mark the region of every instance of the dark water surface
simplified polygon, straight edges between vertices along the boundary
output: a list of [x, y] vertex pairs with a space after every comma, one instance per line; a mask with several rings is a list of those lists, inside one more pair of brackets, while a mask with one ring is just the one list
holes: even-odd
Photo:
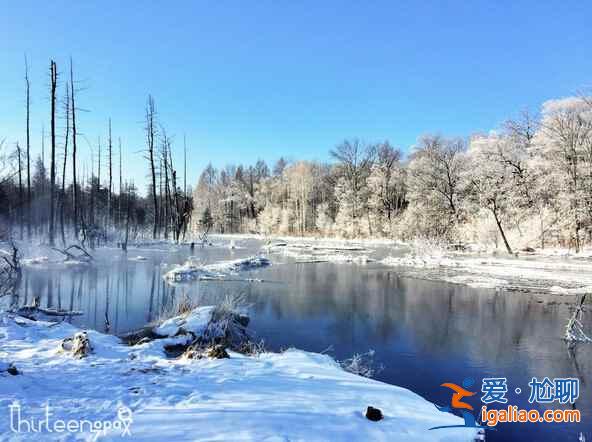
[[[580, 430], [592, 441], [592, 397], [590, 384], [592, 372], [592, 345], [581, 344], [570, 350], [561, 339], [573, 298], [478, 289], [452, 284], [400, 277], [397, 270], [377, 264], [299, 264], [280, 255], [270, 255], [273, 266], [240, 275], [274, 281], [263, 283], [233, 282], [196, 282], [172, 286], [161, 277], [172, 265], [184, 262], [190, 253], [186, 248], [171, 249], [156, 246], [130, 250], [126, 258], [118, 249], [103, 249], [96, 252], [98, 265], [86, 267], [27, 267], [18, 303], [25, 304], [38, 295], [42, 305], [83, 311], [84, 315], [73, 320], [75, 324], [117, 334], [136, 329], [163, 316], [185, 295], [202, 304], [216, 303], [229, 294], [244, 293], [252, 320], [249, 328], [273, 350], [292, 347], [318, 352], [326, 350], [339, 360], [374, 349], [375, 362], [384, 366], [377, 379], [411, 389], [431, 401], [443, 405], [450, 402], [450, 391], [440, 386], [443, 382], [460, 383], [469, 376], [477, 381], [472, 391], [480, 390], [482, 377], [507, 377], [510, 392], [507, 396], [511, 405], [528, 408], [529, 382], [532, 377], [580, 377], [580, 397], [575, 406], [582, 411], [582, 424], [499, 424], [497, 431], [487, 432], [487, 441], [529, 441], [550, 440], [577, 441]], [[216, 247], [195, 250], [194, 255], [205, 263], [245, 257], [259, 252], [260, 241], [237, 241], [238, 250]], [[467, 401], [480, 408], [480, 394]], [[393, 252], [379, 249], [373, 256]], [[521, 395], [514, 394], [515, 387], [523, 389]], [[142, 255], [147, 260], [133, 260], [136, 255]]]

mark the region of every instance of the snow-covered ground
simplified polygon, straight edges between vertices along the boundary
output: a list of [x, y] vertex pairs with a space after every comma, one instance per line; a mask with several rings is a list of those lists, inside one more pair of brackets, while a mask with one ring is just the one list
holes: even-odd
[[[113, 427], [102, 440], [235, 440], [370, 441], [472, 441], [476, 430], [468, 428], [427, 430], [434, 426], [462, 424], [461, 418], [437, 410], [434, 405], [408, 390], [344, 372], [329, 356], [294, 350], [250, 356], [230, 352], [228, 359], [170, 359], [165, 356], [162, 346], [185, 339], [181, 336], [159, 339], [133, 346], [124, 345], [119, 338], [90, 330], [87, 335], [93, 350], [87, 357], [77, 358], [60, 350], [60, 341], [80, 331], [68, 323], [53, 324], [32, 321], [4, 313], [0, 315], [0, 381], [0, 430], [3, 440], [90, 440], [98, 433], [80, 425], [86, 431], [66, 438], [65, 432], [54, 432], [57, 421], [87, 421], [108, 423]], [[178, 318], [161, 325], [160, 334], [169, 336], [185, 326], [196, 334], [202, 329], [212, 309], [203, 307], [179, 322]], [[45, 428], [42, 435], [12, 432], [18, 422], [16, 412], [20, 412], [21, 430], [26, 431], [25, 420], [44, 420], [47, 404], [52, 435]], [[365, 419], [364, 412], [369, 405], [382, 410], [385, 418], [377, 423]], [[9, 374], [6, 370], [10, 362], [19, 371], [18, 375]]]
[[533, 253], [517, 257], [479, 256], [457, 253], [441, 253], [430, 255], [418, 255], [412, 253], [402, 256], [389, 256], [381, 261], [384, 265], [412, 269], [411, 275], [477, 287], [500, 288], [515, 290], [551, 292], [561, 294], [576, 294], [592, 291], [592, 262], [579, 255], [572, 257], [568, 255], [547, 253], [543, 254]]

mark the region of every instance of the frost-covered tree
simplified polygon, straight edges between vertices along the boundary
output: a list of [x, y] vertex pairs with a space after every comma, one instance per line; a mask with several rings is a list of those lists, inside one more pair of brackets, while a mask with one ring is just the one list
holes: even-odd
[[375, 145], [364, 144], [358, 139], [345, 141], [329, 152], [336, 161], [336, 174], [338, 178], [336, 182], [335, 194], [338, 205], [338, 210], [335, 222], [335, 230], [344, 236], [351, 237], [358, 237], [363, 232], [368, 233], [369, 227], [367, 207], [368, 197], [367, 179], [375, 159], [377, 149]]
[[405, 208], [405, 196], [406, 192], [405, 173], [400, 163], [401, 154], [400, 150], [393, 148], [387, 141], [378, 147], [377, 152], [376, 160], [372, 167], [367, 180], [368, 194], [368, 207], [371, 221], [370, 224], [371, 234], [379, 234], [384, 236], [393, 234], [393, 222], [398, 214]]
[[564, 99], [547, 101], [543, 106], [541, 129], [537, 135], [537, 141], [540, 146], [540, 154], [543, 159], [549, 173], [555, 175], [558, 186], [557, 191], [562, 194], [562, 210], [564, 219], [568, 219], [571, 233], [569, 240], [577, 252], [581, 248], [583, 228], [590, 230], [592, 210], [592, 147], [592, 113], [586, 101], [578, 97], [573, 97]]
[[465, 214], [462, 205], [462, 176], [467, 166], [466, 151], [465, 143], [459, 139], [446, 139], [440, 136], [425, 136], [420, 139], [419, 145], [412, 154], [407, 170], [408, 198], [410, 206], [404, 222], [404, 229], [408, 230], [411, 236], [448, 237], [452, 239], [456, 228], [464, 219]]
[[492, 215], [507, 252], [513, 254], [505, 229], [510, 225], [516, 224], [518, 220], [530, 206], [530, 200], [524, 184], [527, 176], [525, 151], [509, 137], [493, 134], [489, 136], [476, 136], [471, 141], [468, 156], [468, 166], [465, 170], [466, 190], [467, 200], [473, 202], [477, 207], [487, 209]]

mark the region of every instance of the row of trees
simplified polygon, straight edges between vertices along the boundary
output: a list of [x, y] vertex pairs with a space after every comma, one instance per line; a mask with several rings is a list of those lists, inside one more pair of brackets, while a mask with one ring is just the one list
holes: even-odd
[[[125, 245], [129, 237], [141, 237], [151, 230], [153, 238], [172, 238], [178, 241], [186, 234], [192, 211], [192, 200], [186, 184], [186, 166], [182, 186], [173, 162], [172, 139], [158, 120], [154, 99], [149, 95], [146, 108], [146, 156], [150, 166], [151, 182], [146, 197], [140, 196], [132, 180], [124, 180], [122, 168], [123, 149], [121, 139], [114, 143], [111, 119], [106, 120], [106, 138], [99, 137], [94, 145], [77, 128], [77, 100], [79, 91], [75, 86], [72, 59], [69, 68], [69, 78], [63, 85], [58, 82], [60, 75], [56, 64], [52, 59], [49, 71], [49, 158], [46, 159], [46, 133], [42, 130], [40, 155], [33, 160], [31, 152], [30, 107], [31, 87], [28, 64], [25, 59], [25, 105], [24, 125], [26, 129], [24, 144], [18, 139], [12, 149], [4, 139], [0, 139], [0, 237], [14, 236], [45, 241], [54, 247], [59, 240], [65, 245], [74, 240], [91, 247], [100, 243], [117, 241]], [[87, 163], [80, 164], [80, 139], [87, 143], [90, 168]], [[60, 88], [63, 99], [59, 102]], [[186, 165], [186, 145], [184, 159]]]
[[417, 237], [437, 238], [453, 242], [472, 242], [503, 247], [511, 254], [516, 247], [544, 246], [550, 243], [580, 249], [592, 237], [592, 102], [586, 97], [573, 97], [545, 102], [539, 116], [524, 112], [518, 119], [508, 121], [499, 130], [486, 134], [477, 134], [467, 139], [452, 139], [430, 135], [422, 137], [406, 159], [388, 142], [369, 144], [356, 140], [345, 141], [330, 152], [332, 163], [279, 160], [272, 170], [261, 160], [253, 166], [227, 166], [219, 171], [210, 164], [202, 173], [193, 195], [195, 210], [193, 229], [200, 230], [211, 227], [220, 232], [253, 232], [267, 234], [326, 235], [350, 238], [363, 237], [386, 237], [406, 240]]

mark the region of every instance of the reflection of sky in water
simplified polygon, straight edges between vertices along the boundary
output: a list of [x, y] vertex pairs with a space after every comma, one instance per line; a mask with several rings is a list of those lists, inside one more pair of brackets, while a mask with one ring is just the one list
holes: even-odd
[[[96, 251], [99, 264], [90, 268], [30, 269], [25, 270], [19, 303], [30, 302], [34, 295], [40, 296], [41, 305], [84, 311], [84, 316], [76, 319], [75, 323], [104, 331], [107, 317], [113, 333], [121, 333], [138, 328], [166, 313], [177, 300], [186, 295], [202, 304], [214, 303], [228, 294], [244, 292], [250, 307], [252, 331], [273, 350], [293, 346], [312, 351], [330, 350], [339, 360], [372, 349], [376, 350], [376, 361], [386, 367], [377, 377], [381, 380], [406, 387], [439, 404], [450, 401], [450, 393], [439, 385], [445, 381], [460, 383], [467, 377], [475, 377], [479, 391], [481, 377], [500, 376], [509, 378], [509, 404], [527, 407], [530, 377], [580, 377], [582, 384], [578, 407], [584, 412], [581, 426], [507, 424], [488, 434], [487, 440], [547, 440], [551, 438], [577, 440], [576, 434], [581, 430], [592, 436], [590, 377], [592, 366], [592, 345], [580, 345], [571, 353], [561, 339], [568, 314], [567, 298], [508, 293], [398, 277], [394, 271], [376, 264], [361, 266], [350, 264], [296, 264], [277, 255], [271, 255], [274, 266], [252, 272], [252, 276], [278, 283], [204, 282], [171, 286], [160, 277], [169, 268], [161, 265], [181, 263], [188, 257], [188, 250], [168, 252], [164, 250], [131, 249], [128, 257], [145, 256], [147, 261], [126, 260], [118, 251]], [[232, 250], [218, 248], [194, 249], [196, 257], [206, 263], [249, 256], [258, 250], [259, 243], [239, 241], [248, 248]], [[477, 409], [480, 405], [478, 398], [469, 400]], [[524, 392], [518, 396], [512, 392], [518, 386]]]

